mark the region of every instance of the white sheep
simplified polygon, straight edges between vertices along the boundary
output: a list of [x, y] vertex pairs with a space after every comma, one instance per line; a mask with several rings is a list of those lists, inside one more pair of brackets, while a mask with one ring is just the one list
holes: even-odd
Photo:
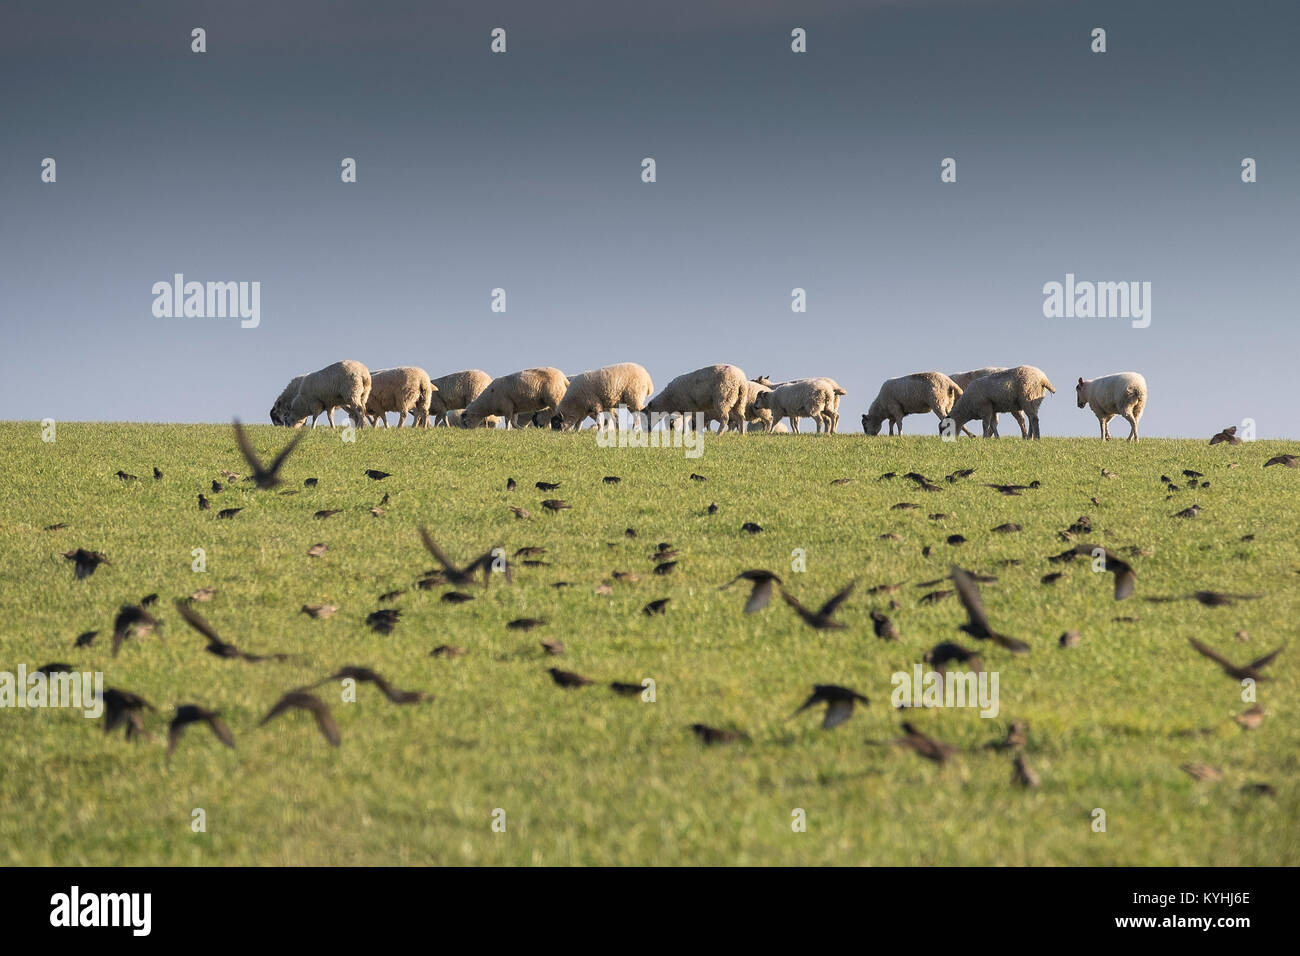
[[372, 385], [370, 372], [362, 363], [350, 360], [344, 360], [303, 376], [298, 390], [289, 408], [288, 421], [294, 427], [300, 427], [310, 420], [314, 429], [318, 415], [324, 412], [331, 427], [334, 427], [333, 409], [340, 406], [347, 412], [355, 427], [360, 428], [367, 422], [365, 411]]
[[895, 428], [901, 436], [904, 415], [933, 412], [942, 422], [963, 390], [951, 378], [938, 372], [926, 371], [889, 379], [883, 383], [877, 396], [862, 419], [863, 431], [869, 435], [878, 435], [884, 422], [889, 421], [889, 434], [893, 436]]
[[798, 417], [812, 417], [817, 432], [830, 432], [834, 422], [833, 407], [836, 396], [833, 381], [828, 379], [808, 379], [777, 386], [769, 391], [760, 393], [756, 400], [759, 408], [771, 410], [775, 421], [783, 417], [789, 418], [791, 432], [798, 433]]
[[387, 424], [386, 416], [388, 412], [397, 412], [399, 416], [397, 427], [402, 428], [408, 411], [413, 417], [413, 424], [417, 427], [429, 427], [429, 406], [433, 388], [428, 375], [422, 368], [405, 366], [372, 371], [371, 376], [372, 387], [366, 406], [366, 414], [372, 425]]
[[[977, 378], [998, 372], [1007, 371], [1006, 367], [986, 367], [955, 374], [948, 376], [964, 391]], [[1023, 413], [1018, 410], [1012, 413], [1020, 429], [1023, 439], [1029, 436], [1025, 417]], [[962, 430], [970, 434], [963, 426]]]
[[506, 419], [506, 428], [512, 428], [516, 415], [533, 413], [544, 408], [558, 406], [569, 385], [569, 380], [561, 371], [552, 367], [536, 367], [495, 378], [466, 408], [461, 421], [468, 427], [480, 427], [488, 416], [499, 415]]
[[293, 400], [297, 393], [306, 374], [294, 377], [276, 399], [270, 411], [270, 417], [273, 424], [281, 426], [290, 425], [289, 412]]
[[759, 394], [771, 390], [771, 385], [755, 379], [746, 381], [746, 406], [745, 417], [749, 427], [757, 425], [761, 432], [773, 432], [774, 421], [771, 409], [757, 408], [756, 401]]
[[674, 413], [701, 413], [720, 423], [720, 432], [731, 426], [745, 432], [746, 394], [746, 378], [744, 372], [734, 365], [718, 364], [698, 369], [675, 378], [656, 396], [644, 405], [644, 412], [666, 417]]
[[829, 411], [830, 431], [837, 431], [840, 417], [839, 411], [840, 399], [848, 392], [833, 379], [826, 377], [797, 379], [779, 383], [772, 383], [769, 376], [763, 375], [753, 380], [759, 384], [772, 389], [784, 385], [816, 380], [827, 382], [832, 389], [833, 401]]
[[1102, 440], [1110, 440], [1108, 423], [1116, 415], [1120, 415], [1132, 426], [1127, 441], [1138, 442], [1138, 423], [1143, 413], [1147, 399], [1147, 386], [1145, 378], [1137, 372], [1122, 372], [1086, 381], [1080, 377], [1076, 386], [1077, 406], [1081, 409], [1089, 405], [1099, 420]]
[[552, 420], [558, 419], [558, 428], [569, 430], [577, 429], [587, 416], [598, 417], [601, 412], [613, 412], [615, 429], [619, 426], [617, 412], [620, 405], [625, 406], [634, 416], [634, 421], [639, 421], [639, 414], [653, 394], [654, 388], [650, 374], [638, 363], [626, 362], [583, 372], [572, 378]]
[[458, 424], [453, 418], [453, 413], [457, 419], [460, 412], [473, 402], [492, 381], [492, 377], [478, 368], [451, 373], [431, 381], [434, 392], [430, 401], [430, 411], [433, 418], [433, 424]]
[[1038, 410], [1047, 392], [1055, 393], [1055, 388], [1039, 368], [1023, 365], [975, 378], [958, 398], [947, 416], [955, 427], [962, 427], [967, 421], [978, 419], [983, 422], [983, 437], [997, 437], [997, 414], [1018, 411], [1024, 412], [1028, 418], [1029, 428], [1027, 438], [1040, 439]]

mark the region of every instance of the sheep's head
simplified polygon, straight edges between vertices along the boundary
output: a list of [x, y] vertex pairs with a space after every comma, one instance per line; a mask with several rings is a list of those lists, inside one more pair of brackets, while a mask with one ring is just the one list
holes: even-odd
[[751, 407], [757, 410], [761, 410], [770, 408], [770, 391], [764, 391], [757, 394]]
[[1087, 383], [1080, 377], [1076, 386], [1076, 391], [1077, 407], [1081, 409], [1087, 405], [1086, 388]]
[[550, 418], [550, 428], [555, 431], [563, 431], [565, 423], [562, 415], [556, 414]]
[[861, 419], [863, 430], [866, 435], [879, 435], [884, 419], [864, 413]]
[[761, 375], [753, 380], [755, 383], [766, 386], [770, 388], [772, 384], [768, 375]]

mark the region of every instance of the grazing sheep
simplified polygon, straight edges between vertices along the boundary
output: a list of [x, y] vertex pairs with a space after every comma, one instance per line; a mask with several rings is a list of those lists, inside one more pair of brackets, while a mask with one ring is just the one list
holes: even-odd
[[412, 413], [415, 427], [428, 427], [432, 386], [427, 372], [417, 367], [398, 367], [389, 369], [377, 370], [371, 373], [372, 388], [366, 403], [366, 412], [372, 423], [387, 425], [386, 414], [391, 411], [399, 413], [397, 428], [402, 428], [408, 412]]
[[289, 412], [292, 402], [300, 387], [305, 375], [298, 375], [291, 380], [275, 401], [270, 411], [270, 417], [273, 424], [280, 426], [290, 425]]
[[314, 429], [318, 415], [324, 412], [331, 427], [334, 427], [333, 409], [340, 406], [347, 412], [355, 427], [362, 428], [366, 422], [365, 411], [372, 385], [371, 376], [364, 364], [350, 360], [344, 360], [304, 376], [289, 409], [288, 420], [294, 427], [300, 427], [310, 420]]
[[830, 432], [834, 422], [832, 410], [836, 395], [833, 381], [828, 379], [808, 379], [777, 386], [769, 391], [759, 393], [756, 401], [759, 408], [771, 410], [775, 421], [787, 416], [792, 431], [798, 434], [798, 419], [805, 416], [813, 418], [817, 432]]
[[[998, 372], [1006, 371], [1006, 367], [987, 367], [951, 375], [950, 377], [963, 391], [968, 388], [971, 382], [980, 377]], [[1020, 410], [1012, 413], [1020, 429], [1023, 438], [1029, 437], [1025, 416]], [[969, 435], [969, 431], [963, 428]]]
[[[817, 380], [827, 382], [831, 386], [833, 394], [833, 402], [829, 412], [831, 426], [830, 431], [837, 431], [839, 420], [839, 406], [841, 397], [848, 393], [835, 380], [828, 377], [821, 377]], [[767, 375], [761, 375], [753, 381], [770, 389], [785, 385], [816, 380], [811, 378], [799, 379], [774, 384]]]
[[893, 435], [896, 426], [898, 434], [902, 435], [902, 421], [905, 415], [932, 412], [942, 421], [948, 414], [957, 398], [962, 394], [962, 389], [949, 377], [937, 372], [922, 372], [886, 380], [862, 421], [864, 432], [869, 435], [878, 435], [883, 423], [889, 421], [889, 434]]
[[[603, 412], [614, 412], [614, 427], [619, 428], [617, 413], [620, 404], [633, 413], [640, 413], [653, 394], [654, 388], [649, 374], [640, 364], [627, 362], [583, 372], [572, 378], [551, 422], [561, 429], [574, 430], [589, 416], [597, 417]], [[640, 416], [636, 415], [634, 420], [639, 421]]]
[[480, 370], [474, 369], [452, 373], [431, 381], [434, 391], [430, 402], [430, 411], [434, 418], [433, 424], [458, 424], [452, 421], [452, 412], [458, 413], [468, 407], [492, 381], [491, 376]]
[[1099, 420], [1102, 440], [1110, 440], [1108, 422], [1118, 413], [1132, 426], [1127, 441], [1138, 442], [1138, 423], [1143, 413], [1147, 399], [1147, 386], [1144, 376], [1135, 372], [1123, 372], [1086, 381], [1080, 377], [1076, 386], [1077, 406], [1081, 409], [1089, 405]]
[[[448, 412], [447, 421], [448, 426], [462, 429], [467, 427], [463, 421], [463, 412], [459, 410], [454, 410]], [[490, 415], [482, 421], [481, 427], [496, 429], [503, 426], [504, 418], [496, 415]]]
[[968, 421], [978, 419], [983, 421], [983, 437], [997, 437], [997, 414], [1019, 411], [1027, 414], [1029, 426], [1027, 438], [1040, 439], [1038, 409], [1047, 392], [1055, 393], [1055, 388], [1039, 368], [1023, 365], [973, 379], [953, 405], [948, 416], [958, 428]]
[[462, 416], [462, 422], [467, 427], [480, 427], [489, 415], [499, 415], [505, 418], [507, 428], [514, 427], [515, 415], [530, 414], [544, 408], [558, 406], [569, 385], [569, 379], [555, 367], [540, 367], [527, 369], [494, 379], [466, 408]]
[[643, 406], [646, 413], [662, 415], [701, 412], [720, 423], [720, 432], [731, 426], [745, 432], [746, 396], [746, 379], [742, 370], [733, 365], [717, 364], [698, 369], [674, 378], [663, 391]]

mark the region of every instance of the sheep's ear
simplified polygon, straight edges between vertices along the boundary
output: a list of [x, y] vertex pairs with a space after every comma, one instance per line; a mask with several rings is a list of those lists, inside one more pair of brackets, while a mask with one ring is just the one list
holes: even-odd
[[1078, 382], [1079, 386], [1083, 384], [1083, 380], [1082, 377], [1079, 377]]

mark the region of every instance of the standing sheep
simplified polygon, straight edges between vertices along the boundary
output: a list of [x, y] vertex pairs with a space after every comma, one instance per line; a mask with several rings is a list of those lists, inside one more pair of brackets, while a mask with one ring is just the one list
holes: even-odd
[[434, 424], [453, 424], [451, 413], [460, 411], [468, 407], [492, 381], [491, 376], [481, 370], [473, 369], [452, 373], [431, 381], [434, 392], [429, 405]]
[[746, 398], [746, 379], [743, 371], [734, 365], [718, 364], [698, 369], [674, 378], [659, 395], [648, 402], [643, 409], [648, 413], [662, 415], [700, 412], [720, 422], [720, 432], [732, 426], [743, 432], [745, 428]]
[[516, 415], [535, 412], [544, 408], [558, 406], [570, 384], [568, 378], [555, 367], [540, 367], [527, 369], [494, 379], [466, 408], [461, 420], [466, 427], [479, 427], [491, 414], [505, 417], [507, 429], [513, 427]]
[[365, 411], [372, 385], [370, 372], [362, 363], [350, 360], [344, 360], [304, 376], [289, 409], [288, 420], [294, 427], [301, 427], [310, 419], [313, 429], [319, 415], [324, 412], [331, 427], [334, 427], [333, 409], [340, 406], [347, 412], [355, 427], [362, 428], [366, 422]]
[[770, 384], [755, 379], [746, 381], [746, 406], [745, 417], [749, 426], [757, 425], [762, 432], [772, 431], [774, 423], [773, 415], [770, 409], [756, 407], [757, 398], [759, 394], [772, 390]]
[[983, 421], [983, 437], [997, 437], [997, 414], [1019, 411], [1027, 415], [1030, 428], [1025, 438], [1041, 439], [1038, 410], [1047, 392], [1055, 393], [1055, 388], [1039, 368], [1023, 365], [974, 379], [953, 405], [948, 416], [958, 429], [968, 421], [978, 419]]
[[840, 399], [848, 392], [833, 379], [828, 377], [797, 379], [779, 383], [772, 383], [768, 376], [762, 375], [755, 379], [755, 382], [768, 388], [775, 388], [785, 385], [817, 380], [828, 383], [832, 389], [833, 395], [833, 403], [829, 410], [830, 424], [830, 431], [837, 431], [840, 416], [839, 411]]
[[1110, 440], [1108, 423], [1118, 413], [1132, 426], [1127, 441], [1138, 442], [1138, 423], [1143, 413], [1147, 399], [1147, 386], [1144, 376], [1135, 372], [1125, 372], [1105, 376], [1092, 380], [1086, 381], [1080, 377], [1076, 386], [1077, 407], [1081, 409], [1089, 405], [1099, 420], [1102, 440]]
[[429, 427], [430, 404], [433, 388], [427, 372], [417, 367], [397, 367], [371, 372], [372, 388], [366, 404], [366, 412], [372, 423], [387, 425], [386, 414], [391, 411], [399, 414], [397, 427], [402, 429], [407, 412], [412, 413], [415, 427]]
[[902, 435], [902, 420], [905, 415], [933, 412], [941, 421], [946, 418], [953, 404], [962, 393], [962, 388], [947, 376], [937, 372], [923, 372], [886, 380], [862, 420], [864, 432], [869, 435], [878, 435], [884, 422], [889, 421], [889, 434], [893, 435], [896, 426], [899, 435]]
[[798, 433], [798, 417], [812, 417], [817, 432], [830, 432], [834, 422], [832, 409], [836, 396], [833, 381], [828, 379], [809, 379], [780, 385], [757, 396], [758, 407], [771, 410], [775, 421], [788, 416], [792, 432]]
[[650, 374], [639, 364], [627, 362], [587, 371], [574, 376], [557, 408], [552, 424], [562, 429], [573, 430], [588, 416], [598, 417], [603, 412], [613, 412], [615, 428], [619, 427], [617, 413], [620, 405], [625, 406], [634, 416], [634, 421], [640, 422], [639, 414], [653, 394], [654, 388]]
[[293, 400], [297, 393], [306, 374], [294, 377], [276, 399], [270, 411], [270, 418], [274, 425], [285, 426], [292, 424], [289, 420], [289, 411]]
[[[971, 382], [983, 376], [999, 372], [1006, 371], [1006, 367], [986, 367], [978, 369], [951, 375], [950, 377], [963, 391], [968, 388]], [[1012, 413], [1020, 429], [1023, 439], [1029, 436], [1025, 417], [1022, 412], [1017, 411]]]

